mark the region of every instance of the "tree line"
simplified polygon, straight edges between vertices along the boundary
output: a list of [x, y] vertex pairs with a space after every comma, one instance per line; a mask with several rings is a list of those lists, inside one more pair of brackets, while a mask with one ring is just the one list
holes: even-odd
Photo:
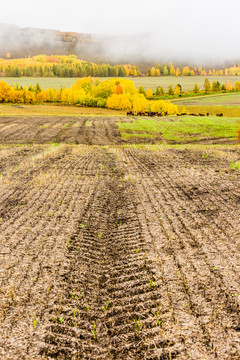
[[227, 68], [211, 69], [205, 69], [201, 66], [197, 67], [186, 66], [176, 67], [171, 63], [165, 64], [157, 64], [154, 66], [143, 71], [140, 66], [129, 64], [120, 65], [98, 64], [81, 60], [75, 55], [61, 56], [53, 55], [55, 56], [40, 55], [30, 58], [12, 59], [10, 53], [7, 54], [7, 59], [0, 59], [0, 75], [8, 77], [63, 77], [127, 77], [131, 76], [135, 77], [142, 76], [156, 77], [161, 76], [216, 76], [240, 76], [240, 68], [239, 64]]
[[149, 99], [136, 88], [133, 81], [125, 79], [118, 79], [114, 78], [101, 81], [95, 78], [88, 77], [79, 79], [69, 89], [61, 88], [58, 90], [51, 88], [44, 90], [42, 90], [38, 83], [36, 86], [22, 87], [18, 85], [11, 86], [2, 80], [0, 83], [0, 103], [22, 103], [26, 104], [49, 103], [60, 103], [71, 106], [71, 105], [95, 107], [104, 107], [119, 110], [130, 110], [139, 112], [146, 111], [151, 111], [168, 114], [173, 114], [177, 113], [177, 106], [163, 100], [153, 100]]

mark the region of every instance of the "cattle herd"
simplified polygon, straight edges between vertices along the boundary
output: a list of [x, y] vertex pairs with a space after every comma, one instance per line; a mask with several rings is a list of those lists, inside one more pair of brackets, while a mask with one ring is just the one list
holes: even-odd
[[[153, 112], [149, 111], [141, 112], [137, 112], [129, 111], [128, 113], [127, 111], [127, 116], [147, 116], [151, 117], [158, 116], [166, 116], [169, 114], [166, 112]], [[209, 116], [209, 113], [204, 114], [200, 113], [188, 113], [190, 114], [184, 113], [177, 113], [177, 116], [187, 116], [185, 115], [192, 116]], [[223, 113], [217, 113], [216, 116], [219, 117], [223, 117]]]
[[157, 116], [166, 116], [169, 114], [166, 112], [153, 112], [149, 111], [141, 112], [137, 112], [129, 111], [128, 113], [127, 111], [127, 116], [148, 116], [152, 117]]

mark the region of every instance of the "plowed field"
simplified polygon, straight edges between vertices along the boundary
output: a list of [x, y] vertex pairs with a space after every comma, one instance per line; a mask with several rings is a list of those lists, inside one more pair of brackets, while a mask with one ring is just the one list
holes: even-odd
[[[0, 238], [1, 288], [0, 359], [149, 359], [161, 359], [226, 360], [240, 359], [240, 241], [239, 213], [240, 209], [240, 172], [231, 169], [229, 163], [240, 158], [240, 150], [238, 146], [198, 147], [142, 146], [120, 145], [121, 137], [114, 122], [106, 123], [105, 133], [92, 123], [88, 134], [70, 134], [81, 144], [77, 145], [64, 144], [4, 145], [0, 146]], [[0, 133], [0, 140], [16, 143], [23, 135], [34, 141], [40, 136], [29, 123], [14, 133], [10, 131], [13, 121], [7, 123]], [[54, 140], [64, 141], [68, 129], [76, 129], [74, 121], [56, 119], [56, 123], [41, 130], [49, 141]], [[40, 120], [36, 119], [34, 124], [42, 127]], [[67, 124], [66, 131], [57, 131]]]

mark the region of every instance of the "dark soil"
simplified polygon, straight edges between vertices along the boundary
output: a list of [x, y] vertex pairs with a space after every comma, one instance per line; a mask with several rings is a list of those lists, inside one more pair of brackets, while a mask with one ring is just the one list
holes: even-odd
[[[0, 331], [0, 359], [6, 359], [166, 359], [231, 360], [240, 358], [240, 316], [239, 237], [240, 173], [229, 169], [229, 162], [223, 157], [209, 156], [205, 159], [203, 151], [193, 150], [164, 149], [160, 151], [149, 151], [117, 146], [63, 145], [50, 150], [48, 145], [25, 146], [17, 148], [13, 146], [5, 147], [1, 157], [1, 165], [6, 160], [8, 171], [4, 172], [1, 180], [0, 217], [1, 262], [0, 293], [1, 316]], [[223, 148], [222, 153], [231, 151]], [[12, 161], [13, 155], [18, 160]]]
[[[52, 142], [83, 144], [95, 145], [118, 144], [122, 143], [121, 135], [115, 122], [114, 118], [104, 117], [86, 117], [72, 117], [16, 117], [5, 117], [0, 119], [0, 143], [5, 144], [15, 144], [22, 143], [27, 144], [31, 143], [36, 144], [42, 144]], [[88, 121], [91, 124], [88, 126]]]

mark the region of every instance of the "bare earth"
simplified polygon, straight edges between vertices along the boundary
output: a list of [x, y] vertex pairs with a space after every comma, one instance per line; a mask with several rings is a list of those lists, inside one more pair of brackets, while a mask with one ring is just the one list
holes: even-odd
[[[130, 146], [120, 147], [121, 138], [114, 124], [106, 127], [105, 133], [106, 145], [102, 142], [105, 135], [94, 125], [94, 132], [75, 137], [81, 145], [68, 144], [4, 145], [0, 146], [0, 246], [0, 297], [1, 315], [0, 330], [0, 359], [28, 359], [160, 359], [227, 360], [240, 359], [240, 255], [240, 231], [239, 222], [240, 200], [240, 172], [229, 169], [229, 159], [240, 157], [240, 148], [223, 147], [214, 153], [196, 149], [145, 147], [138, 149]], [[23, 134], [29, 134], [29, 139], [33, 140], [39, 137], [30, 125], [14, 133], [10, 132], [12, 121], [8, 120], [8, 130], [0, 131], [0, 139], [12, 143], [19, 141]], [[56, 119], [56, 127], [42, 129], [48, 139], [64, 140], [57, 130], [60, 120]]]

